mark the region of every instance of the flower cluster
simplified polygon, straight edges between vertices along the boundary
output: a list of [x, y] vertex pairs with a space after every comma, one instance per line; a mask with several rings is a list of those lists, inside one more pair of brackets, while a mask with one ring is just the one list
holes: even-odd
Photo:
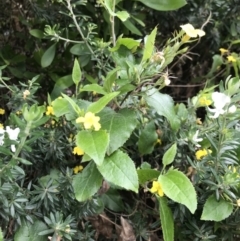
[[[18, 128], [12, 129], [8, 126], [7, 126], [5, 131], [2, 127], [0, 130], [0, 145], [3, 145], [4, 143], [4, 134], [7, 133], [10, 140], [17, 141], [18, 135], [20, 131], [20, 129]], [[12, 152], [15, 152], [16, 150], [16, 148], [14, 144], [12, 144], [11, 147]]]
[[157, 181], [153, 181], [152, 185], [152, 189], [151, 187], [150, 192], [158, 194], [161, 198], [162, 197], [164, 196], [164, 192], [163, 192], [161, 184]]
[[77, 165], [79, 166], [75, 166], [73, 169], [74, 174], [76, 174], [82, 171], [83, 170], [83, 166], [81, 165]]
[[84, 117], [80, 117], [76, 119], [76, 123], [83, 123], [85, 129], [89, 129], [94, 128], [96, 132], [97, 131], [100, 130], [101, 126], [99, 122], [100, 118], [101, 117], [95, 116], [95, 114], [91, 112], [87, 112]]

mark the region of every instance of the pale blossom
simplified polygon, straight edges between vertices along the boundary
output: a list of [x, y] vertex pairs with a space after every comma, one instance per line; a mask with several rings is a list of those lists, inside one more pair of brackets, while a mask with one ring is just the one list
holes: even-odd
[[184, 32], [185, 32], [187, 36], [194, 38], [198, 37], [197, 36], [201, 37], [205, 35], [205, 32], [204, 31], [200, 29], [195, 29], [189, 22], [188, 24], [182, 25], [180, 25], [180, 26]]
[[[19, 128], [11, 129], [8, 125], [6, 128], [6, 133], [7, 131], [10, 140], [17, 141], [18, 135], [20, 131], [20, 130]], [[16, 148], [14, 144], [12, 144], [11, 147], [12, 152], [15, 152], [16, 150]]]
[[204, 139], [202, 138], [198, 138], [199, 131], [198, 129], [194, 135], [193, 134], [192, 140], [196, 145], [196, 147], [200, 147], [201, 146], [197, 143], [200, 142]]
[[4, 143], [4, 135], [5, 131], [6, 130], [0, 129], [0, 145], [3, 145]]
[[223, 93], [218, 92], [214, 92], [213, 94], [212, 92], [212, 97], [213, 103], [215, 108], [213, 109], [208, 108], [210, 112], [214, 113], [214, 115], [212, 116], [209, 117], [211, 118], [218, 118], [219, 116], [220, 115], [225, 113], [227, 111], [223, 108], [228, 104], [230, 104], [231, 100], [229, 96], [228, 96]]
[[233, 113], [236, 112], [237, 109], [235, 105], [232, 105], [228, 110], [229, 113]]

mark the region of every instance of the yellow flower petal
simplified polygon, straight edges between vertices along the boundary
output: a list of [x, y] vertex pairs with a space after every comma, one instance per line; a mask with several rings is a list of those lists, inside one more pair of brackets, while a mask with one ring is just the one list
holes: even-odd
[[190, 37], [195, 38], [198, 36], [201, 37], [205, 35], [205, 32], [204, 31], [200, 29], [195, 29], [189, 22], [188, 24], [182, 25], [180, 26], [186, 34], [187, 35]]
[[221, 52], [221, 56], [222, 55], [226, 53], [228, 53], [228, 50], [223, 48], [220, 48], [219, 51]]
[[73, 154], [77, 155], [75, 154], [80, 155], [84, 155], [84, 151], [80, 148], [78, 147], [74, 147], [73, 152]]
[[236, 62], [237, 61], [234, 57], [230, 55], [230, 56], [227, 57], [228, 61], [231, 62]]
[[1, 108], [0, 109], [0, 115], [4, 115], [5, 114], [5, 110]]
[[46, 116], [47, 115], [54, 115], [53, 107], [51, 106], [47, 106]]
[[160, 197], [164, 196], [164, 195], [161, 184], [157, 181], [153, 181], [152, 185], [152, 189], [151, 187], [150, 192], [155, 193], [157, 193]]
[[76, 119], [76, 123], [83, 123], [85, 129], [89, 129], [93, 128], [97, 131], [100, 130], [101, 126], [99, 122], [100, 121], [100, 117], [96, 116], [95, 115], [95, 114], [91, 112], [87, 112], [84, 117], [80, 117]]

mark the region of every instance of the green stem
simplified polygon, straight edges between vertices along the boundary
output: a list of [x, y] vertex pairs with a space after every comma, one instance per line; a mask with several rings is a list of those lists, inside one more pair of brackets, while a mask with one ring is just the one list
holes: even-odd
[[14, 90], [9, 87], [4, 81], [1, 77], [0, 80], [6, 88], [7, 88], [11, 91], [14, 92]]
[[[111, 15], [110, 16], [111, 28], [111, 32], [113, 44], [114, 47], [116, 45], [116, 41], [115, 28], [115, 16]], [[113, 8], [112, 10], [115, 14], [115, 3], [116, 5], [115, 0], [113, 0]]]

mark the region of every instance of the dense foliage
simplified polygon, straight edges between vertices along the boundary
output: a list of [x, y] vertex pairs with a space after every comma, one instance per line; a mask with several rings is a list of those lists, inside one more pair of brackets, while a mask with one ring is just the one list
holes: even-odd
[[239, 71], [240, 65], [239, 50], [240, 20], [238, 14], [238, 6], [235, 1], [188, 1], [180, 0], [156, 1], [64, 0], [32, 0], [2, 2], [3, 16], [1, 20], [0, 81], [0, 240], [30, 241], [57, 240], [117, 240], [121, 241], [144, 240], [184, 241], [189, 240], [237, 240], [239, 236], [240, 178], [239, 173], [240, 139], [239, 116], [240, 86]]

